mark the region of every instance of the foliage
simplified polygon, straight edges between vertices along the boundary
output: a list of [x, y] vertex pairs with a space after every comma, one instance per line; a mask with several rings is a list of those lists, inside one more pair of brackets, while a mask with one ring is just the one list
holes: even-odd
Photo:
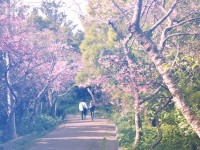
[[134, 115], [130, 113], [124, 114], [123, 116], [119, 117], [120, 114], [116, 112], [116, 113], [112, 114], [114, 115], [112, 116], [116, 123], [118, 131], [118, 137], [119, 145], [122, 146], [124, 147], [122, 148], [130, 148], [135, 135], [134, 123], [133, 121]]
[[[66, 22], [66, 15], [58, 11], [60, 6], [61, 5], [55, 2], [51, 3], [46, 2], [44, 5], [43, 10], [46, 16], [41, 16], [38, 9], [35, 8], [31, 15], [27, 16], [25, 10], [22, 10], [22, 14], [14, 16], [15, 12], [15, 8], [17, 11], [18, 5], [12, 5], [12, 2], [8, 1], [7, 4], [0, 6], [5, 12], [1, 11], [0, 18], [0, 33], [1, 31], [0, 40], [0, 84], [1, 90], [0, 105], [1, 115], [0, 119], [2, 122], [1, 130], [14, 131], [13, 138], [17, 137], [15, 133], [22, 134], [34, 132], [34, 127], [37, 130], [46, 130], [51, 128], [57, 124], [61, 120], [53, 119], [56, 109], [56, 104], [61, 105], [57, 99], [57, 96], [61, 93], [65, 92], [73, 86], [75, 75], [81, 67], [80, 60], [79, 46], [83, 37], [83, 33], [79, 31], [75, 35], [72, 31], [74, 28], [71, 21]], [[61, 108], [62, 113], [58, 112], [63, 118], [67, 112], [66, 108]], [[14, 117], [16, 117], [16, 123], [9, 120]], [[10, 10], [11, 5], [17, 7]], [[5, 136], [6, 134], [1, 135]]]
[[[192, 130], [186, 122], [183, 117], [180, 116], [180, 112], [176, 111], [174, 111], [162, 113], [162, 115], [165, 115], [164, 120], [162, 120], [162, 123], [161, 128], [163, 133], [163, 137], [162, 140], [159, 145], [155, 147], [155, 150], [161, 150], [159, 149], [170, 150], [182, 149], [185, 150], [198, 150], [200, 147], [199, 139]], [[118, 133], [118, 140], [120, 145], [124, 150], [131, 149], [132, 143], [134, 139], [135, 134], [134, 123], [134, 115], [131, 111], [125, 114], [124, 114], [114, 111], [112, 117], [114, 120], [116, 124]], [[152, 126], [150, 121], [149, 123], [149, 119], [143, 120], [142, 135], [140, 148], [143, 149], [149, 149], [152, 143], [154, 143], [158, 137], [157, 128]], [[186, 144], [181, 144], [184, 143]]]
[[[192, 131], [191, 127], [187, 124], [182, 114], [175, 109], [174, 105], [170, 99], [180, 93], [184, 95], [183, 101], [187, 100], [193, 111], [199, 116], [199, 37], [199, 13], [197, 1], [177, 1], [177, 4], [172, 7], [173, 1], [145, 1], [140, 1], [134, 2], [130, 0], [121, 2], [117, 0], [113, 1], [104, 0], [100, 1], [88, 1], [88, 18], [84, 23], [87, 29], [88, 25], [92, 25], [91, 29], [87, 30], [82, 49], [83, 57], [83, 61], [88, 67], [93, 68], [92, 71], [85, 69], [82, 73], [82, 81], [86, 81], [87, 85], [99, 85], [104, 94], [111, 95], [108, 100], [116, 105], [116, 112], [123, 111], [116, 116], [121, 116], [128, 111], [123, 104], [126, 103], [126, 99], [122, 98], [126, 93], [117, 94], [116, 89], [128, 92], [128, 94], [133, 95], [137, 92], [131, 90], [131, 86], [127, 86], [132, 82], [129, 78], [125, 78], [130, 71], [135, 69], [136, 74], [133, 79], [137, 82], [142, 81], [138, 86], [144, 86], [139, 96], [142, 106], [139, 110], [141, 115], [141, 125], [142, 123], [140, 146], [141, 149], [149, 149], [151, 145], [159, 139], [156, 127], [152, 127], [152, 123], [156, 116], [158, 116], [162, 132], [162, 140], [160, 140], [154, 149], [164, 149], [163, 143], [167, 143], [164, 148], [167, 149], [169, 144], [171, 149], [193, 149], [198, 147], [196, 140], [198, 139]], [[109, 30], [105, 23], [111, 26], [116, 34], [109, 43], [111, 43], [110, 47], [106, 43], [108, 36], [106, 36]], [[127, 50], [120, 56], [128, 56], [133, 64], [125, 61], [117, 66], [116, 63], [123, 60], [115, 55], [120, 51]], [[117, 125], [121, 128], [132, 128], [136, 125], [128, 125], [127, 121], [134, 121], [134, 118], [130, 118], [125, 122], [121, 121], [123, 126]], [[120, 69], [129, 64], [131, 69], [126, 72]], [[125, 147], [131, 147], [131, 140], [128, 143], [124, 142]], [[152, 94], [160, 85], [161, 89], [156, 94]], [[171, 14], [165, 18], [164, 17], [171, 8]], [[189, 138], [195, 139], [193, 144], [188, 141]], [[172, 87], [178, 87], [174, 94]], [[183, 146], [177, 144], [179, 142], [187, 144]], [[119, 134], [123, 134], [123, 130], [119, 130]], [[173, 80], [166, 80], [166, 76], [171, 79]], [[135, 12], [137, 9], [141, 16]], [[155, 60], [153, 64], [149, 61]], [[137, 18], [133, 18], [135, 13]], [[96, 82], [96, 80], [101, 80], [101, 82]], [[141, 5], [141, 9], [137, 8]], [[194, 7], [197, 11], [193, 11]], [[132, 141], [135, 139], [133, 135]], [[150, 82], [151, 87], [148, 86]], [[119, 86], [120, 84], [125, 86]], [[160, 26], [155, 26], [157, 24]]]
[[[11, 100], [15, 102], [16, 106], [13, 110], [16, 116], [17, 133], [20, 135], [52, 129], [56, 125], [70, 113], [78, 113], [78, 103], [83, 97], [87, 103], [92, 100], [85, 87], [91, 88], [98, 104], [96, 115], [110, 117], [111, 110], [118, 129], [119, 144], [126, 149], [130, 149], [134, 140], [136, 131], [134, 114], [139, 113], [141, 126], [140, 131], [141, 135], [140, 144], [140, 149], [149, 149], [152, 144], [159, 138], [158, 133], [158, 128], [152, 123], [157, 115], [162, 133], [162, 139], [154, 149], [173, 150], [177, 149], [186, 150], [193, 150], [200, 149], [199, 140], [180, 112], [174, 106], [172, 101], [166, 102], [173, 98], [166, 84], [170, 82], [164, 82], [163, 73], [170, 72], [168, 77], [173, 77], [174, 82], [183, 94], [195, 114], [200, 117], [200, 103], [199, 99], [200, 95], [199, 36], [199, 15], [198, 2], [186, 0], [179, 2], [174, 8], [170, 8], [172, 5], [172, 1], [165, 1], [161, 7], [161, 1], [145, 1], [142, 11], [140, 24], [143, 31], [141, 35], [136, 35], [129, 36], [126, 40], [125, 36], [132, 34], [132, 30], [131, 21], [135, 10], [133, 1], [129, 0], [120, 1], [98, 0], [88, 0], [88, 19], [84, 18], [85, 33], [81, 31], [74, 33], [75, 26], [72, 21], [66, 21], [67, 14], [61, 11], [62, 3], [51, 2], [47, 1], [43, 2], [41, 8], [34, 9], [30, 16], [18, 13], [19, 16], [6, 16], [6, 5], [0, 6], [0, 33], [0, 103], [0, 121], [6, 126], [6, 121], [9, 116], [9, 102], [6, 97], [9, 84], [6, 84], [4, 74], [9, 72], [10, 82], [10, 88], [14, 90], [12, 98], [16, 92], [16, 97]], [[173, 9], [172, 13], [167, 18], [172, 21], [168, 24], [167, 20], [160, 23], [160, 28], [152, 29], [151, 27], [160, 19], [165, 15], [168, 9]], [[156, 67], [156, 63], [151, 63], [150, 53], [155, 53], [160, 54], [156, 56], [162, 64]], [[140, 46], [147, 43], [150, 38], [151, 40], [150, 44], [154, 43], [154, 49], [152, 52]], [[66, 93], [75, 83], [85, 88], [73, 88], [69, 93], [62, 95], [65, 91]], [[8, 53], [10, 66], [8, 67], [5, 61]], [[160, 75], [156, 69], [161, 68], [165, 71]], [[139, 107], [138, 111], [133, 106], [137, 100]], [[140, 41], [143, 36], [147, 36], [146, 42]], [[32, 125], [30, 122], [33, 116], [36, 117]], [[4, 126], [0, 125], [0, 135]], [[166, 41], [162, 44], [163, 40], [161, 40], [164, 35]], [[153, 92], [160, 86], [158, 93]], [[123, 44], [129, 38], [129, 43]], [[44, 16], [40, 16], [40, 10]]]
[[52, 130], [55, 126], [59, 124], [61, 120], [61, 118], [54, 118], [45, 114], [38, 115], [38, 116], [33, 124], [32, 124], [28, 126], [26, 125], [30, 123], [29, 122], [31, 116], [27, 114], [25, 114], [27, 115], [23, 117], [21, 121], [20, 127], [18, 128], [18, 132], [20, 136], [27, 134], [28, 134], [36, 132], [36, 133], [40, 133]]

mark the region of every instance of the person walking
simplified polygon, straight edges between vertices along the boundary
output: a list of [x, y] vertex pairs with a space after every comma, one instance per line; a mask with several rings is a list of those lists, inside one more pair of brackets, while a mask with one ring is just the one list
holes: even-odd
[[89, 109], [90, 111], [92, 122], [94, 119], [94, 114], [95, 106], [93, 101], [90, 101]]
[[79, 104], [79, 110], [81, 113], [81, 118], [82, 120], [86, 119], [87, 111], [88, 108], [86, 102], [85, 103], [82, 99], [81, 102]]

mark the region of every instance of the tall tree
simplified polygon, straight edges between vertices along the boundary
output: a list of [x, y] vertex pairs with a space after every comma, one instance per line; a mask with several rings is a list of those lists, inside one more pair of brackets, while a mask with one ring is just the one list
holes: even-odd
[[[4, 64], [2, 72], [6, 75], [2, 77], [5, 84], [8, 90], [1, 91], [7, 93], [7, 98], [3, 98], [7, 100], [7, 102], [3, 102], [7, 108], [5, 109], [8, 115], [7, 118], [7, 123], [4, 124], [5, 128], [3, 136], [9, 136], [12, 138], [16, 138], [15, 112], [17, 112], [19, 104], [21, 107], [24, 103], [28, 107], [27, 110], [33, 108], [32, 121], [38, 113], [39, 108], [40, 104], [40, 100], [46, 93], [49, 89], [53, 89], [57, 92], [62, 92], [66, 90], [68, 84], [74, 83], [74, 78], [76, 73], [79, 69], [80, 63], [80, 53], [78, 53], [79, 50], [75, 49], [70, 45], [68, 44], [67, 39], [74, 35], [67, 35], [61, 27], [57, 28], [60, 31], [49, 30], [47, 27], [46, 30], [38, 30], [32, 22], [28, 22], [27, 18], [21, 18], [17, 16], [10, 17], [10, 12], [6, 15], [0, 15], [1, 32], [0, 39], [1, 39], [0, 43], [1, 64]], [[61, 34], [55, 34], [55, 32], [59, 32]], [[10, 8], [8, 6], [8, 11]]]
[[[184, 116], [187, 121], [200, 138], [200, 122], [199, 118], [195, 114], [187, 103], [184, 96], [182, 92], [177, 85], [174, 79], [172, 69], [168, 63], [165, 54], [166, 49], [172, 49], [174, 46], [172, 42], [170, 44], [169, 40], [173, 38], [178, 36], [197, 35], [193, 27], [191, 26], [193, 29], [186, 28], [186, 25], [191, 24], [194, 22], [198, 22], [199, 18], [198, 16], [199, 12], [197, 8], [194, 11], [193, 7], [197, 6], [196, 2], [194, 1], [190, 3], [189, 1], [168, 1], [170, 2], [162, 1], [145, 1], [141, 0], [121, 2], [112, 0], [113, 1], [106, 4], [111, 6], [112, 5], [116, 7], [108, 7], [113, 10], [108, 12], [99, 7], [93, 7], [91, 9], [97, 18], [93, 18], [105, 23], [106, 21], [118, 35], [121, 45], [124, 50], [130, 52], [133, 41], [140, 45], [147, 55], [155, 65], [160, 74], [173, 97], [173, 100], [176, 106], [181, 112]], [[122, 21], [125, 24], [123, 29], [121, 29], [121, 25]], [[103, 2], [101, 3], [97, 2], [100, 6], [103, 6]], [[180, 9], [185, 6], [188, 9]]]

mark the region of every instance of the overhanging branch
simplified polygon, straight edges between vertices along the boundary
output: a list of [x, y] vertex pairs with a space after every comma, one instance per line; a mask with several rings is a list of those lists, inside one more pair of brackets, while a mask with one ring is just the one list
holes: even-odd
[[163, 42], [164, 45], [168, 39], [175, 36], [179, 36], [186, 35], [184, 36], [195, 35], [200, 35], [200, 33], [174, 33], [176, 34], [172, 34], [165, 38]]

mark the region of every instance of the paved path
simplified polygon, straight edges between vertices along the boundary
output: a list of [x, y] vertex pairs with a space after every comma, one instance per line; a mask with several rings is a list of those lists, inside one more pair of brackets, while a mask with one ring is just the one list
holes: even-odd
[[33, 145], [29, 150], [118, 150], [118, 146], [116, 137], [115, 128], [115, 127], [112, 122], [107, 119], [96, 119], [92, 122], [91, 120], [87, 119], [82, 122], [79, 117], [68, 117], [67, 120], [60, 125], [53, 131], [39, 140], [35, 143]]

